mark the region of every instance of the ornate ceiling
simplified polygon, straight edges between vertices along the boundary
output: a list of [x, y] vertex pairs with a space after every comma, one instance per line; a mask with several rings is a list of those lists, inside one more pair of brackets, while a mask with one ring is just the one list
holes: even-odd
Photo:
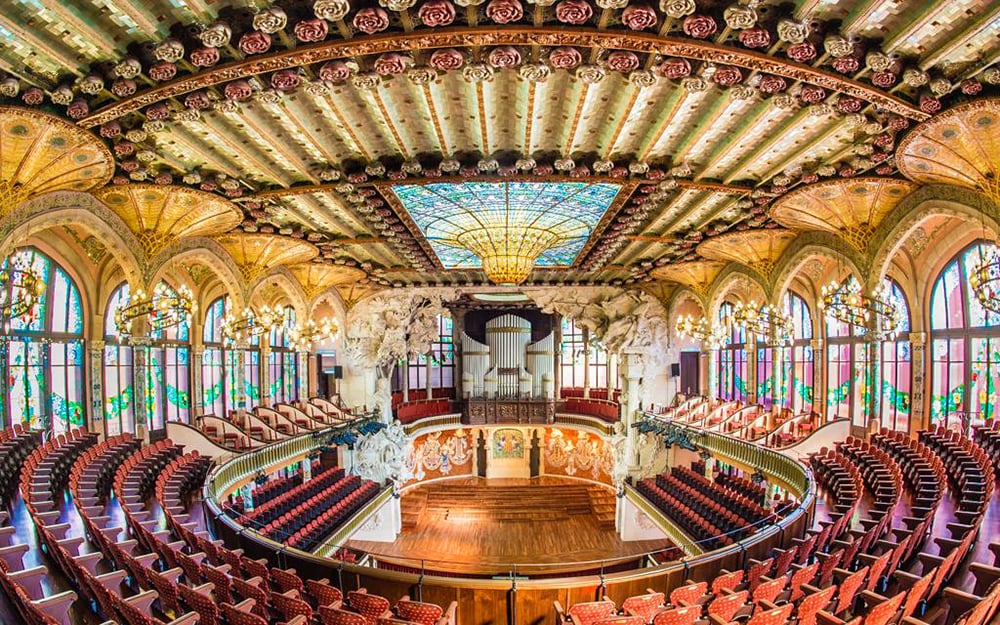
[[[812, 183], [865, 176], [897, 177], [896, 146], [913, 152], [913, 177], [922, 183], [919, 161], [938, 135], [955, 163], [983, 161], [975, 151], [947, 145], [952, 127], [975, 128], [983, 117], [971, 114], [899, 144], [908, 128], [965, 99], [995, 93], [1000, 82], [1000, 4], [992, 0], [798, 0], [792, 3], [721, 0], [309, 0], [249, 1], [5, 0], [0, 17], [0, 102], [49, 112], [99, 134], [106, 146], [82, 146], [95, 164], [60, 162], [49, 174], [67, 173], [62, 188], [96, 186], [113, 174], [112, 185], [177, 184], [226, 197], [243, 212], [235, 231], [278, 236], [304, 261], [317, 247], [320, 260], [357, 270], [360, 284], [459, 284], [485, 281], [478, 267], [446, 262], [393, 186], [513, 182], [612, 184], [617, 192], [606, 210], [586, 219], [589, 237], [563, 256], [568, 267], [537, 267], [529, 281], [536, 284], [578, 282], [629, 283], [650, 278], [699, 284], [721, 267], [713, 263], [674, 273], [667, 266], [706, 259], [745, 262], [765, 273], [793, 235], [777, 227], [840, 231], [881, 218], [860, 208], [836, 224], [834, 196], [819, 213], [807, 209], [824, 198], [804, 192], [773, 213], [774, 200]], [[19, 139], [5, 126], [0, 133], [4, 161]], [[837, 188], [845, 207], [854, 188], [882, 188], [867, 183]], [[247, 257], [280, 247], [263, 238]], [[154, 228], [144, 215], [136, 227]], [[973, 174], [967, 186], [984, 186]]]

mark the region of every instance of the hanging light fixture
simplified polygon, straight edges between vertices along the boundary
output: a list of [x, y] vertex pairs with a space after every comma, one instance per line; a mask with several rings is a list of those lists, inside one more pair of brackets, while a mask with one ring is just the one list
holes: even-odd
[[249, 309], [238, 315], [227, 314], [223, 319], [221, 329], [223, 339], [228, 342], [241, 344], [267, 333], [280, 323], [282, 315], [281, 311], [266, 306], [259, 309], [256, 313]]
[[136, 290], [115, 314], [116, 329], [121, 337], [128, 339], [133, 331], [133, 323], [145, 316], [149, 332], [158, 332], [190, 321], [195, 308], [193, 295], [190, 289], [182, 284], [174, 293], [165, 283], [160, 282], [149, 295], [142, 289]]
[[286, 329], [290, 344], [298, 351], [309, 351], [314, 343], [333, 339], [340, 330], [334, 318], [327, 317], [317, 321], [310, 319], [300, 326], [296, 325]]
[[851, 326], [857, 334], [868, 337], [872, 341], [880, 342], [894, 339], [905, 323], [904, 312], [900, 307], [890, 300], [889, 290], [884, 284], [874, 290], [871, 296], [867, 296], [862, 293], [860, 284], [853, 279], [843, 284], [832, 283], [822, 288], [822, 307], [828, 317]]
[[9, 332], [12, 320], [16, 318], [21, 318], [25, 320], [25, 325], [29, 325], [37, 319], [38, 309], [37, 305], [45, 288], [45, 284], [38, 273], [22, 255], [12, 255], [5, 266], [0, 269], [0, 322], [3, 332]]
[[977, 299], [984, 308], [993, 312], [1000, 313], [1000, 257], [996, 245], [992, 245], [981, 253], [981, 260], [972, 270], [969, 276], [969, 283]]
[[771, 305], [759, 307], [755, 300], [747, 304], [739, 301], [734, 308], [732, 317], [734, 323], [743, 327], [747, 333], [757, 336], [759, 344], [769, 346], [787, 346], [791, 344], [794, 333], [794, 322], [790, 315]]
[[677, 334], [684, 338], [689, 338], [704, 343], [707, 348], [714, 349], [720, 347], [725, 344], [727, 336], [727, 324], [712, 325], [705, 317], [696, 318], [690, 314], [679, 318], [676, 327]]

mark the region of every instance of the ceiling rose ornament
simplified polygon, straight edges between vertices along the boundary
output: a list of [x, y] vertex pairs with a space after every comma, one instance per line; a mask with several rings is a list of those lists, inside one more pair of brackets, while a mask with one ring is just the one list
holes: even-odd
[[37, 306], [46, 286], [38, 272], [31, 266], [30, 259], [34, 256], [25, 254], [13, 254], [7, 258], [0, 270], [0, 329], [8, 338], [12, 320], [16, 318], [23, 320], [27, 327], [37, 320], [38, 312]]
[[770, 212], [771, 217], [783, 226], [798, 230], [817, 230], [830, 232], [841, 238], [859, 252], [865, 252], [875, 230], [904, 197], [916, 189], [916, 185], [907, 181], [884, 178], [852, 178], [831, 180], [801, 187], [777, 199]]
[[25, 201], [42, 194], [57, 191], [88, 191], [109, 183], [114, 172], [114, 157], [98, 138], [74, 124], [47, 114], [15, 107], [0, 106], [0, 218], [9, 214]]
[[742, 327], [747, 333], [755, 336], [759, 345], [778, 347], [790, 346], [794, 335], [794, 322], [792, 316], [770, 304], [762, 306], [752, 299], [749, 303], [738, 302], [733, 309], [732, 320], [734, 324]]
[[135, 329], [133, 324], [144, 318], [147, 332], [158, 332], [185, 323], [189, 323], [196, 308], [192, 292], [186, 285], [182, 285], [174, 292], [164, 282], [160, 282], [149, 295], [141, 288], [130, 294], [127, 301], [115, 312], [115, 325], [120, 336], [128, 341]]
[[834, 282], [823, 287], [821, 293], [822, 298], [820, 306], [827, 317], [844, 323], [852, 327], [856, 335], [861, 335], [871, 341], [878, 342], [893, 340], [899, 332], [905, 322], [905, 312], [890, 300], [888, 287], [884, 284], [874, 291], [871, 296], [864, 295], [857, 280], [852, 277], [842, 284]]
[[171, 244], [184, 238], [199, 236], [212, 236], [226, 232], [234, 228], [240, 223], [242, 216], [241, 211], [229, 201], [217, 195], [183, 187], [136, 184], [118, 187], [107, 187], [95, 192], [95, 196], [118, 215], [135, 235], [146, 260], [152, 260], [158, 253]]
[[272, 6], [258, 12], [253, 19], [253, 25], [254, 29], [267, 34], [274, 34], [282, 30], [287, 26], [288, 18], [284, 10], [277, 6]]
[[[322, 19], [330, 21], [338, 21], [343, 19], [350, 12], [350, 3], [346, 0], [316, 0], [313, 4], [313, 10], [316, 17]], [[409, 6], [412, 6], [413, 2], [409, 2]], [[380, 4], [384, 5], [380, 0]]]

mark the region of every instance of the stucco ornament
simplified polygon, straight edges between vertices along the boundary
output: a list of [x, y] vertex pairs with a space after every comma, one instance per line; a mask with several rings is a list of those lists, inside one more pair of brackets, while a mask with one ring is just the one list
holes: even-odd
[[357, 445], [355, 456], [355, 471], [360, 477], [381, 483], [389, 479], [396, 489], [411, 477], [407, 461], [412, 453], [412, 439], [406, 435], [399, 421], [393, 421], [389, 426], [362, 438]]
[[620, 422], [614, 423], [614, 432], [605, 442], [605, 449], [611, 453], [612, 464], [610, 473], [612, 482], [620, 494], [623, 492], [624, 487], [628, 474], [628, 455], [627, 451], [628, 443], [628, 438], [626, 435], [624, 425]]
[[317, 18], [324, 19], [330, 21], [337, 21], [342, 19], [347, 15], [350, 10], [350, 3], [346, 0], [317, 0], [313, 4], [313, 11]]

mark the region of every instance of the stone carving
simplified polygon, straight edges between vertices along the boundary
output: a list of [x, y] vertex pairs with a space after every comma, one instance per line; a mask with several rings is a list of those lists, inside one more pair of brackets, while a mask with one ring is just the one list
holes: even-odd
[[355, 454], [355, 465], [354, 472], [360, 477], [381, 483], [388, 479], [396, 489], [410, 477], [407, 460], [412, 454], [412, 441], [405, 433], [399, 421], [394, 421], [388, 426], [375, 433], [362, 438], [359, 442]]

